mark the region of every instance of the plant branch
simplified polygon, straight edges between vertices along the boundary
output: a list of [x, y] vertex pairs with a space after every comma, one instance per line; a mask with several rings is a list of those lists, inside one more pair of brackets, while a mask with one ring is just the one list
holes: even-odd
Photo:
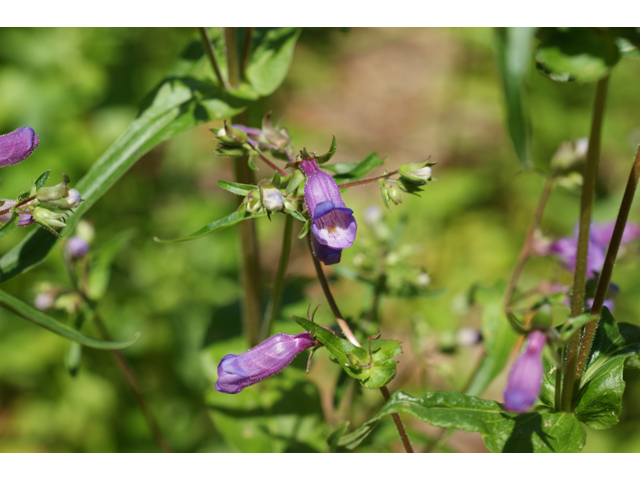
[[[581, 199], [579, 231], [571, 303], [571, 317], [575, 318], [584, 312], [586, 274], [591, 217], [595, 186], [600, 154], [601, 133], [608, 85], [608, 76], [597, 83], [587, 157], [585, 166]], [[572, 401], [576, 377], [577, 359], [580, 342], [580, 330], [577, 330], [570, 339], [567, 345], [562, 394], [562, 410], [566, 412], [572, 412]]]
[[261, 329], [260, 336], [261, 341], [265, 340], [269, 337], [271, 327], [279, 311], [284, 285], [284, 280], [290, 256], [293, 219], [292, 215], [286, 215], [280, 258], [272, 295], [264, 317]]
[[248, 61], [254, 29], [253, 27], [247, 27], [246, 32], [244, 45], [241, 57], [240, 68], [240, 79], [241, 81], [245, 79], [246, 67]]
[[217, 79], [222, 87], [226, 90], [230, 89], [228, 84], [222, 75], [218, 65], [210, 38], [208, 33], [205, 27], [198, 27], [199, 32], [201, 36], [202, 42], [206, 53], [212, 66]]
[[352, 182], [344, 183], [337, 186], [340, 188], [347, 188], [355, 186], [362, 185], [375, 182], [376, 181], [387, 178], [398, 173], [398, 169], [394, 171], [379, 176]]
[[[599, 315], [607, 295], [613, 269], [628, 217], [640, 176], [640, 147], [639, 147], [634, 160], [614, 228], [612, 236], [607, 252], [603, 267], [599, 279], [590, 313]], [[576, 384], [579, 385], [581, 380], [594, 337], [597, 326], [598, 320], [594, 320], [586, 325], [581, 342], [576, 371]]]
[[225, 39], [229, 84], [232, 89], [238, 89], [240, 82], [240, 71], [237, 47], [236, 27], [225, 27], [223, 28]]
[[547, 178], [523, 245], [508, 282], [503, 299], [503, 307], [506, 314], [509, 314], [509, 306], [514, 292], [525, 265], [531, 254], [534, 235], [536, 230], [540, 224], [544, 210], [551, 192], [555, 178], [557, 174], [557, 170], [553, 170]]
[[[313, 260], [315, 269], [325, 295], [328, 301], [341, 329], [349, 341], [356, 346], [361, 346], [344, 320], [334, 299], [327, 280], [325, 276], [319, 261], [313, 254], [310, 235], [312, 235], [308, 233], [308, 244], [310, 253]], [[402, 421], [398, 413], [393, 413], [392, 416], [405, 449], [407, 453], [415, 453], [408, 437]], [[379, 388], [386, 402], [390, 397], [390, 393], [387, 387], [386, 386]]]

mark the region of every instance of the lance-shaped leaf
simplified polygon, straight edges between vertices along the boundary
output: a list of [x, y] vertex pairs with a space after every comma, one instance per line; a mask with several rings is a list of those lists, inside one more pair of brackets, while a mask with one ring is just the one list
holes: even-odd
[[217, 183], [220, 187], [228, 191], [237, 195], [245, 196], [252, 191], [257, 189], [257, 185], [251, 185], [225, 181], [223, 180], [218, 180]]
[[[623, 372], [625, 365], [637, 368], [640, 364], [639, 360], [640, 346], [640, 327], [626, 323], [617, 324], [608, 309], [604, 307], [602, 313], [583, 375], [574, 402], [574, 412], [578, 419], [596, 430], [610, 428], [618, 423], [625, 383], [623, 379]], [[540, 402], [552, 408], [554, 402], [556, 369], [545, 361], [542, 393], [540, 397]]]
[[359, 162], [337, 163], [322, 165], [322, 168], [336, 173], [334, 178], [338, 184], [345, 183], [361, 179], [372, 170], [383, 165], [386, 159], [378, 157], [375, 153], [371, 153], [366, 158]]
[[100, 349], [112, 350], [125, 348], [133, 344], [139, 336], [139, 333], [135, 334], [132, 338], [121, 342], [102, 341], [85, 336], [76, 330], [63, 324], [46, 314], [5, 292], [0, 289], [0, 306], [12, 311], [27, 320], [37, 325], [45, 328], [63, 337], [89, 347]]
[[188, 236], [174, 239], [167, 239], [165, 240], [154, 237], [154, 241], [161, 243], [174, 243], [188, 241], [200, 238], [214, 232], [236, 224], [244, 220], [261, 217], [266, 215], [266, 212], [262, 211], [254, 213], [250, 213], [246, 211], [242, 210], [234, 212], [227, 216], [219, 220], [213, 222], [207, 225]]
[[524, 81], [527, 74], [530, 60], [532, 43], [535, 28], [526, 27], [524, 28], [500, 28], [496, 29], [497, 45], [497, 55], [499, 70], [501, 77], [505, 100], [507, 129], [519, 160], [523, 166], [530, 166], [530, 121], [523, 93]]
[[406, 413], [434, 426], [480, 433], [487, 447], [494, 452], [578, 452], [584, 447], [586, 440], [586, 431], [574, 415], [567, 413], [539, 413], [513, 414], [507, 412], [496, 402], [454, 392], [430, 392], [421, 398], [413, 397], [402, 391], [396, 391], [378, 413], [354, 432], [343, 436], [340, 440], [332, 439], [334, 445], [353, 449], [366, 438], [381, 418], [392, 413]]

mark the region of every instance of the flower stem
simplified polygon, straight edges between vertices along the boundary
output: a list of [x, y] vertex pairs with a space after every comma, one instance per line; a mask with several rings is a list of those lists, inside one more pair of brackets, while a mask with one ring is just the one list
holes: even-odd
[[[628, 217], [640, 176], [640, 147], [639, 147], [634, 160], [614, 228], [612, 236], [607, 252], [603, 267], [599, 279], [590, 313], [599, 315], [606, 297], [613, 269]], [[584, 333], [581, 341], [576, 370], [576, 385], [580, 383], [591, 347], [597, 326], [598, 320], [594, 320], [586, 325]]]
[[205, 27], [198, 27], [199, 32], [201, 36], [202, 42], [206, 53], [212, 66], [217, 79], [221, 86], [226, 90], [230, 89], [228, 84], [222, 75], [217, 62], [209, 35]]
[[337, 186], [342, 189], [351, 187], [356, 186], [372, 183], [381, 179], [387, 178], [398, 173], [398, 170], [393, 171], [379, 176], [352, 182], [344, 183]]
[[[571, 302], [571, 317], [577, 317], [584, 312], [586, 273], [591, 216], [600, 152], [601, 134], [606, 98], [609, 77], [605, 77], [597, 83], [587, 157], [585, 166], [581, 199], [579, 231], [574, 278]], [[580, 329], [574, 333], [567, 344], [562, 393], [562, 411], [572, 412], [572, 401], [576, 378], [577, 359], [580, 342]]]
[[557, 170], [553, 170], [547, 178], [532, 220], [523, 245], [511, 275], [503, 298], [504, 311], [508, 314], [510, 302], [525, 265], [531, 253], [534, 234], [540, 223], [545, 208], [552, 189], [555, 178], [557, 174]]
[[285, 177], [289, 175], [289, 173], [279, 167], [270, 160], [257, 148], [253, 145], [249, 144], [249, 145], [260, 157], [266, 164], [274, 170], [278, 172], [281, 176]]
[[293, 221], [292, 215], [286, 215], [280, 258], [278, 269], [272, 295], [269, 302], [262, 325], [260, 335], [260, 341], [266, 340], [269, 337], [272, 324], [279, 311], [283, 290], [285, 276], [290, 256]]
[[[341, 329], [349, 341], [356, 346], [361, 346], [346, 323], [343, 318], [333, 296], [328, 283], [318, 259], [314, 256], [310, 238], [311, 232], [308, 235], [308, 244], [310, 253], [313, 260], [316, 272], [326, 298], [329, 303]], [[398, 413], [393, 413], [392, 416], [406, 452], [409, 453], [414, 453], [414, 451], [407, 434], [403, 423]], [[387, 387], [383, 385], [380, 389], [385, 401], [389, 401], [390, 393]]]
[[248, 60], [251, 47], [252, 40], [254, 28], [252, 27], [247, 27], [246, 30], [245, 40], [241, 57], [240, 68], [240, 80], [244, 80], [246, 67]]

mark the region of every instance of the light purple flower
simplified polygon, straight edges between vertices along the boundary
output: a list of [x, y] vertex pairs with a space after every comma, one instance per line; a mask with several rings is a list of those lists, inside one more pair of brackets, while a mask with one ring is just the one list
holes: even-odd
[[[589, 248], [587, 263], [587, 277], [592, 278], [602, 270], [608, 248], [612, 235], [615, 223], [616, 222], [604, 224], [592, 224], [590, 231]], [[549, 255], [557, 257], [569, 271], [575, 271], [575, 262], [576, 258], [578, 233], [577, 228], [573, 236], [561, 238], [556, 241], [546, 245], [541, 242], [535, 250], [538, 255]], [[640, 226], [632, 223], [627, 223], [621, 241], [621, 246], [626, 244], [640, 237]]]
[[[21, 214], [18, 222], [18, 226], [26, 226], [35, 223], [33, 216], [29, 214]], [[15, 200], [1, 199], [0, 198], [0, 202], [4, 202], [4, 204], [0, 204], [0, 212], [11, 208], [15, 204]], [[7, 211], [7, 213], [0, 215], [0, 223], [4, 223], [8, 222], [11, 218], [11, 213]]]
[[89, 251], [89, 243], [83, 238], [79, 236], [74, 236], [70, 238], [66, 245], [66, 251], [71, 258], [78, 259], [84, 257]]
[[315, 159], [306, 159], [301, 162], [300, 167], [307, 179], [304, 189], [306, 203], [312, 221], [311, 230], [315, 240], [314, 244], [314, 254], [327, 265], [339, 263], [342, 250], [351, 246], [355, 240], [357, 225], [352, 210], [346, 207], [337, 184], [333, 177], [319, 169]]
[[546, 336], [544, 332], [538, 330], [534, 330], [529, 334], [525, 351], [515, 362], [511, 371], [504, 394], [505, 403], [504, 404], [506, 410], [517, 412], [525, 412], [531, 408], [540, 394], [543, 376], [543, 372], [541, 354], [546, 341]]
[[297, 335], [280, 334], [274, 335], [252, 349], [240, 355], [229, 354], [223, 357], [218, 367], [218, 379], [215, 385], [216, 390], [223, 393], [235, 394], [240, 392], [246, 387], [252, 385], [278, 373], [291, 363], [297, 354], [317, 344], [308, 331]]
[[28, 157], [38, 145], [39, 141], [38, 137], [31, 127], [26, 126], [18, 129], [10, 133], [0, 136], [0, 167], [10, 166], [20, 162]]

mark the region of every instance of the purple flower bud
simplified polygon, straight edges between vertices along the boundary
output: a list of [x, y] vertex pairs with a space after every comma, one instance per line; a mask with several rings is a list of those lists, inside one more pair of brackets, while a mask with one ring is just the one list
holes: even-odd
[[10, 133], [0, 136], [0, 167], [9, 166], [20, 162], [28, 157], [38, 145], [39, 141], [38, 137], [31, 127], [26, 126], [18, 129]]
[[505, 401], [504, 405], [506, 410], [517, 412], [525, 412], [533, 406], [540, 393], [543, 377], [542, 360], [541, 358], [542, 350], [546, 342], [546, 336], [544, 332], [538, 330], [534, 330], [529, 334], [525, 351], [515, 362], [511, 371], [504, 394]]
[[70, 238], [66, 245], [66, 251], [68, 255], [72, 258], [77, 259], [84, 257], [89, 251], [89, 243], [83, 238], [79, 236], [75, 236]]
[[274, 335], [244, 354], [239, 355], [229, 354], [223, 357], [218, 367], [218, 379], [215, 385], [216, 390], [223, 393], [235, 394], [240, 392], [246, 387], [252, 385], [278, 373], [291, 363], [297, 354], [315, 345], [315, 341], [308, 332], [295, 335], [281, 334]]
[[[33, 216], [29, 214], [20, 214], [18, 226], [26, 226], [35, 223]], [[5, 203], [0, 205], [0, 210], [4, 211], [11, 208], [15, 204], [15, 200], [6, 200], [0, 199], [0, 201]], [[11, 218], [10, 212], [0, 215], [0, 223], [4, 223], [8, 222]]]
[[[319, 169], [317, 163], [314, 159], [306, 159], [301, 162], [300, 167], [307, 179], [304, 189], [305, 199], [312, 221], [311, 230], [317, 243], [327, 248], [319, 247], [313, 249], [317, 257], [326, 264], [338, 263], [341, 249], [350, 247], [355, 240], [357, 225], [352, 210], [346, 207], [340, 193], [339, 188], [333, 177]], [[328, 259], [331, 263], [324, 261]]]

